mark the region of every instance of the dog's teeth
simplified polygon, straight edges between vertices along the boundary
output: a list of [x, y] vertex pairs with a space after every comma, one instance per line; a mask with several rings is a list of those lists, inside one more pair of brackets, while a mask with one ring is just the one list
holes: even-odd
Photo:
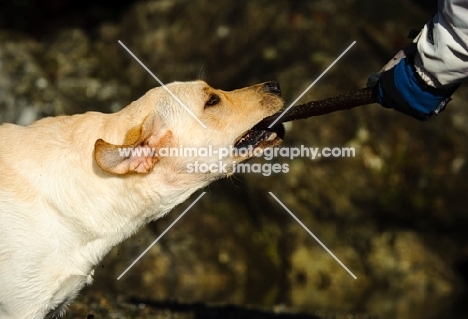
[[270, 141], [274, 140], [277, 136], [278, 135], [274, 132], [272, 132], [268, 137], [266, 140], [266, 141]]

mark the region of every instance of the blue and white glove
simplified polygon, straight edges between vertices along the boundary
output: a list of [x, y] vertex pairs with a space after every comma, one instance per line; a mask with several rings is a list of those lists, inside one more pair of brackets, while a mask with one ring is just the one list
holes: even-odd
[[369, 78], [367, 85], [369, 87], [373, 87], [377, 86], [377, 97], [380, 104], [387, 108], [392, 108], [398, 111], [411, 116], [419, 120], [424, 121], [434, 114], [440, 113], [451, 99], [451, 95], [455, 92], [459, 85], [452, 86], [448, 88], [437, 88], [430, 86], [420, 77], [415, 68], [414, 63], [414, 56], [416, 53], [416, 45], [412, 44], [404, 50], [399, 51], [395, 57], [391, 60], [376, 74], [372, 74]]

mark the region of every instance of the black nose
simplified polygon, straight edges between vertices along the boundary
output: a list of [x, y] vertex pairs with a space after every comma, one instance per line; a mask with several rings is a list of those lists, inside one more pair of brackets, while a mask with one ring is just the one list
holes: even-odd
[[281, 96], [281, 90], [278, 82], [274, 81], [269, 81], [264, 84], [264, 91], [270, 93], [277, 94], [275, 95]]

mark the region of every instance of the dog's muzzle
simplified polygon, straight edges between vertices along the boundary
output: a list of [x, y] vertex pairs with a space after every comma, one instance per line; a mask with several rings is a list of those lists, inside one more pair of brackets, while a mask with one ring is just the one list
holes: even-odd
[[[278, 124], [270, 128], [266, 127], [256, 127], [259, 125], [256, 125], [255, 129], [251, 129], [238, 138], [234, 145], [238, 149], [250, 147], [255, 148], [259, 147], [261, 148], [272, 147], [277, 145], [281, 142], [284, 137], [284, 128], [282, 124]], [[281, 89], [279, 83], [275, 81], [268, 81], [263, 84], [263, 92], [281, 97]]]

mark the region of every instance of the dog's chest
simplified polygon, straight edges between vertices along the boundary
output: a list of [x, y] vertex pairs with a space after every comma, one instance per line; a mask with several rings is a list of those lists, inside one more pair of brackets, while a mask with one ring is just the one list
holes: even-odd
[[65, 278], [64, 278], [55, 294], [53, 296], [50, 304], [53, 305], [46, 317], [46, 318], [50, 318], [59, 317], [64, 314], [68, 305], [74, 300], [81, 289], [86, 285], [90, 285], [93, 281], [94, 269], [87, 275], [71, 275]]

